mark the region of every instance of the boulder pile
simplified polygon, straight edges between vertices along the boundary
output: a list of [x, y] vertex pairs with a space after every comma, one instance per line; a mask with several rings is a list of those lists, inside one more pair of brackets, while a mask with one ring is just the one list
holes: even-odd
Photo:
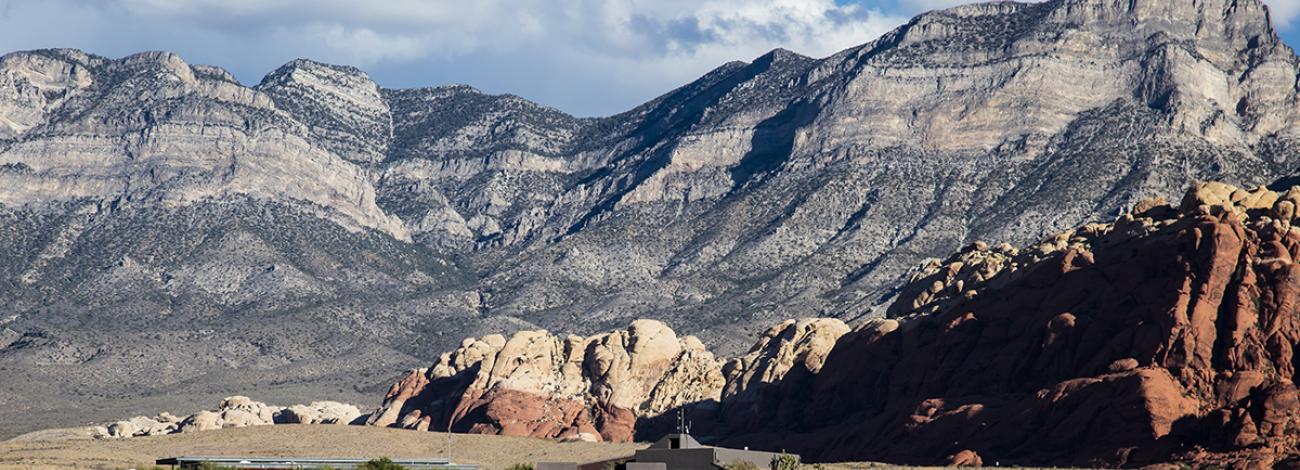
[[182, 418], [165, 411], [154, 417], [140, 416], [93, 428], [92, 435], [98, 438], [120, 438], [194, 432], [228, 428], [282, 424], [351, 424], [358, 422], [362, 415], [357, 406], [331, 401], [319, 401], [306, 405], [295, 405], [287, 407], [274, 406], [255, 401], [245, 396], [232, 396], [224, 399], [219, 403], [216, 410], [204, 410]]

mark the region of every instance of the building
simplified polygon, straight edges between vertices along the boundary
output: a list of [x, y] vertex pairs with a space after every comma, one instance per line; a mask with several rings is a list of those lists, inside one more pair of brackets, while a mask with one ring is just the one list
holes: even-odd
[[675, 432], [664, 437], [646, 449], [638, 450], [630, 461], [626, 464], [628, 470], [719, 470], [746, 461], [759, 469], [769, 469], [780, 454], [777, 453], [705, 446], [688, 434]]
[[[218, 456], [182, 456], [165, 458], [156, 460], [155, 465], [167, 465], [175, 469], [196, 469], [205, 463], [226, 468], [241, 469], [306, 469], [329, 468], [342, 470], [354, 468], [371, 460], [355, 458], [317, 458], [295, 457], [240, 457]], [[392, 462], [413, 470], [479, 470], [476, 465], [455, 464], [446, 459], [390, 459]]]

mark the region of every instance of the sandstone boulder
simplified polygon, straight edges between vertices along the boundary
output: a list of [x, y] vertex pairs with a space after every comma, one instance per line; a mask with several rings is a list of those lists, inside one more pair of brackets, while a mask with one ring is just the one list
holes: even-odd
[[221, 412], [226, 427], [240, 427], [273, 424], [275, 412], [281, 411], [281, 407], [272, 406], [264, 403], [255, 401], [245, 396], [233, 396], [223, 399], [218, 406], [217, 411]]
[[129, 421], [119, 421], [109, 425], [107, 428], [107, 436], [118, 438], [125, 437], [130, 437], [135, 436], [136, 430], [133, 424]]
[[206, 431], [221, 429], [223, 426], [222, 415], [212, 411], [201, 411], [188, 417], [182, 421], [179, 427], [179, 431], [183, 433]]
[[237, 409], [228, 409], [221, 412], [221, 428], [257, 426], [261, 425], [274, 424], [271, 422], [261, 420], [259, 416], [248, 411]]
[[296, 405], [286, 408], [255, 401], [245, 396], [232, 396], [221, 400], [215, 410], [206, 410], [181, 418], [165, 411], [154, 418], [138, 417], [104, 426], [102, 432], [93, 433], [105, 437], [126, 437], [160, 435], [178, 432], [193, 432], [240, 427], [272, 425], [280, 423], [323, 424], [349, 424], [360, 419], [361, 413], [355, 406], [333, 401], [319, 401], [306, 405]]
[[970, 450], [964, 450], [952, 455], [947, 458], [947, 465], [957, 467], [976, 467], [983, 466], [983, 462], [979, 455], [975, 452]]
[[352, 405], [331, 401], [319, 401], [306, 405], [293, 405], [278, 412], [275, 416], [275, 423], [298, 424], [350, 424], [361, 416], [359, 409]]
[[176, 431], [178, 422], [168, 420], [175, 417], [168, 414], [154, 418], [139, 416], [126, 420], [116, 422], [104, 427], [104, 432], [95, 434], [100, 436], [119, 438], [168, 434]]

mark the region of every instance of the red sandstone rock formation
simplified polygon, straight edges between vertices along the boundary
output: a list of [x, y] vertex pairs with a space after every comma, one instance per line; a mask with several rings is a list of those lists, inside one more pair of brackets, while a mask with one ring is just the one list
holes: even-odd
[[462, 432], [591, 440], [631, 441], [639, 418], [656, 416], [685, 404], [717, 400], [724, 383], [719, 364], [698, 339], [690, 337], [679, 338], [661, 322], [640, 319], [625, 330], [585, 338], [573, 337], [561, 338], [542, 331], [519, 332], [508, 340], [499, 335], [465, 340], [460, 349], [443, 355], [432, 368], [411, 371], [406, 378], [391, 387], [382, 407], [372, 414], [368, 424], [419, 429], [452, 430]]
[[851, 331], [835, 320], [790, 321], [769, 330], [749, 353], [722, 366], [693, 339], [679, 339], [656, 321], [635, 324], [627, 331], [593, 337], [560, 339], [538, 331], [470, 340], [427, 370], [417, 371], [392, 388], [383, 408], [371, 416], [372, 424], [441, 429], [449, 418], [455, 431], [627, 440], [653, 416], [693, 402], [721, 399], [714, 433], [722, 443], [800, 452], [807, 461], [867, 460], [917, 464], [1133, 466], [1169, 462], [1261, 467], [1300, 464], [1300, 405], [1296, 384], [1300, 337], [1300, 247], [1300, 187], [1284, 194], [1212, 184], [1197, 185], [1177, 208], [1146, 201], [1112, 224], [1090, 224], [1024, 249], [976, 244], [946, 260], [927, 263], [913, 277], [889, 312], [899, 318], [870, 320]]
[[461, 348], [442, 355], [431, 368], [415, 370], [391, 387], [381, 408], [372, 413], [367, 424], [429, 430], [452, 429], [459, 432], [618, 441], [628, 441], [641, 432], [669, 431], [678, 409], [684, 406], [701, 427], [711, 426], [718, 412], [717, 402], [724, 393], [732, 397], [727, 415], [738, 416], [752, 414], [765, 403], [783, 401], [782, 391], [809, 380], [820, 369], [836, 340], [850, 329], [837, 319], [805, 319], [788, 321], [770, 328], [750, 352], [725, 364], [716, 360], [695, 337], [679, 338], [660, 321], [635, 321], [629, 329], [585, 338], [560, 338], [541, 331], [521, 331], [508, 340], [498, 334], [464, 341]]
[[[1092, 230], [1088, 237], [1068, 237], [1058, 251], [1045, 250], [1017, 268], [959, 288], [961, 295], [944, 297], [945, 286], [910, 291], [927, 293], [906, 302], [938, 311], [904, 318], [899, 325], [878, 322], [842, 337], [813, 381], [785, 395], [795, 398], [743, 423], [762, 423], [731, 442], [776, 442], [812, 461], [871, 460], [928, 464], [952, 463], [943, 457], [975, 453], [984, 463], [1128, 466], [1171, 461], [1268, 466], [1296, 453], [1300, 427], [1296, 384], [1300, 319], [1296, 311], [1300, 293], [1300, 227], [1291, 227], [1300, 190], [1282, 194], [1206, 185], [1196, 188], [1182, 204], [1182, 212], [1153, 208]], [[1168, 220], [1143, 216], [1152, 213], [1168, 214]]]

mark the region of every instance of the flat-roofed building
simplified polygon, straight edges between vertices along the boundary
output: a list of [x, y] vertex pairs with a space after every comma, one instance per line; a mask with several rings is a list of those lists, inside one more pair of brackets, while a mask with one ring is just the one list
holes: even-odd
[[[633, 458], [627, 465], [629, 470], [634, 470], [632, 464], [662, 464], [664, 467], [653, 466], [665, 470], [718, 470], [742, 462], [749, 462], [759, 469], [768, 469], [781, 454], [769, 452], [707, 446], [700, 443], [687, 433], [673, 433], [665, 436], [648, 448], [636, 451]], [[636, 469], [652, 470], [649, 465], [643, 467], [638, 465]]]

